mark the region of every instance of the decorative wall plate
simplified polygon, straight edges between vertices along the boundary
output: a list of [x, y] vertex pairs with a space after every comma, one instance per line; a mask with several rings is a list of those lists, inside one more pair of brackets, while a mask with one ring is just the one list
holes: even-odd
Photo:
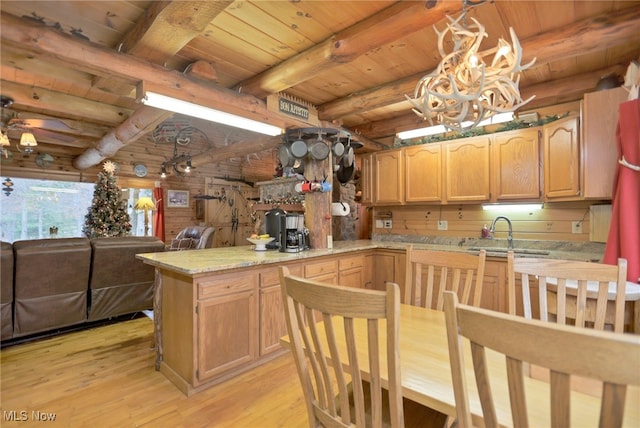
[[138, 177], [145, 177], [147, 174], [147, 167], [143, 164], [135, 164], [134, 167], [134, 174]]

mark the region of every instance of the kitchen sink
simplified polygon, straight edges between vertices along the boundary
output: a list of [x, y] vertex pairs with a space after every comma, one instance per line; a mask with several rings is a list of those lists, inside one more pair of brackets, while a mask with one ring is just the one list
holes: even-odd
[[[513, 249], [514, 254], [527, 255], [548, 255], [551, 253], [547, 250], [527, 249]], [[480, 247], [471, 247], [466, 250], [472, 252], [479, 252], [480, 250], [484, 250], [488, 253], [501, 253], [505, 254], [510, 250], [506, 248]]]

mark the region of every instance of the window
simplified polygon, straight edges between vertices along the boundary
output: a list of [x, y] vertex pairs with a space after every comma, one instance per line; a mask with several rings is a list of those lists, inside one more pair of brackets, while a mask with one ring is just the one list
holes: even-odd
[[[8, 242], [13, 242], [18, 240], [39, 239], [54, 237], [83, 237], [82, 229], [88, 209], [92, 202], [95, 184], [74, 182], [16, 178], [12, 178], [14, 191], [8, 196], [0, 193], [0, 240]], [[131, 235], [138, 236], [144, 236], [144, 213], [133, 209], [136, 200], [143, 196], [152, 196], [152, 189], [142, 189], [131, 188], [121, 189], [122, 197], [126, 202], [132, 225]]]

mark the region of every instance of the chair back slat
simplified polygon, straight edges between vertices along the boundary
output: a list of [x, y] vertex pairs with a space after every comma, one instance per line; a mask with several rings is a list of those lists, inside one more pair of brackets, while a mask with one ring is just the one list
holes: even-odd
[[551, 407], [550, 411], [551, 415], [551, 426], [554, 428], [570, 427], [570, 397], [571, 389], [570, 376], [565, 373], [550, 370], [550, 401]]
[[[511, 423], [518, 427], [528, 427], [531, 413], [548, 412], [549, 426], [558, 428], [571, 426], [572, 377], [576, 376], [594, 379], [601, 382], [600, 405], [599, 427], [621, 427], [623, 422], [626, 393], [629, 385], [640, 386], [640, 371], [636, 365], [640, 357], [640, 336], [564, 325], [516, 316], [460, 304], [456, 295], [448, 291], [445, 295], [445, 315], [458, 427], [471, 427], [475, 420], [470, 413], [469, 396], [465, 373], [471, 369], [474, 373], [485, 426], [497, 426]], [[494, 398], [503, 395], [504, 389], [508, 387], [512, 421], [496, 420]], [[527, 365], [537, 365], [550, 370], [550, 382], [546, 387], [538, 381], [529, 380], [525, 375]], [[492, 360], [491, 370], [487, 371], [486, 349], [504, 355], [505, 368], [496, 367], [496, 360]], [[534, 391], [537, 398], [535, 402], [541, 402], [542, 394], [549, 394], [547, 402], [551, 405], [526, 409], [528, 394]], [[490, 374], [495, 370], [506, 370], [508, 386], [501, 384]], [[464, 341], [470, 342], [472, 364], [467, 364]], [[493, 395], [491, 390], [500, 391]]]
[[[508, 305], [510, 314], [523, 314], [526, 319], [536, 318], [545, 321], [554, 321], [559, 324], [569, 324], [601, 330], [609, 328], [617, 332], [624, 332], [624, 318], [627, 262], [623, 259], [619, 259], [618, 266], [580, 261], [515, 257], [511, 250], [508, 254]], [[536, 301], [531, 299], [533, 289], [537, 284], [538, 289]], [[611, 284], [615, 284], [615, 293], [611, 297], [610, 288]]]
[[445, 291], [454, 291], [463, 302], [479, 307], [481, 302], [486, 258], [486, 251], [482, 250], [478, 255], [463, 253], [418, 249], [411, 245], [406, 250], [406, 272], [403, 296], [403, 303], [418, 306], [439, 310], [443, 311], [443, 295]]
[[[281, 289], [288, 331], [297, 372], [300, 378], [311, 427], [321, 426], [328, 427], [380, 427], [387, 422], [393, 427], [403, 427], [404, 423], [398, 346], [400, 297], [399, 286], [394, 283], [388, 283], [386, 292], [337, 286], [291, 275], [287, 267], [280, 267]], [[356, 326], [366, 325], [367, 336], [366, 341], [356, 335]], [[388, 375], [387, 389], [389, 394], [382, 394], [382, 375]], [[370, 379], [363, 381], [361, 372], [370, 372]], [[381, 358], [380, 352], [384, 352], [385, 358]], [[382, 420], [388, 414], [389, 421]]]
[[[509, 388], [510, 404], [514, 422], [514, 426], [522, 427], [524, 428], [528, 427], [527, 407], [526, 405], [524, 385], [524, 369], [522, 361], [508, 357], [506, 359], [508, 382], [509, 380]], [[475, 345], [475, 346], [484, 350], [481, 346]], [[494, 425], [498, 425], [497, 420]]]

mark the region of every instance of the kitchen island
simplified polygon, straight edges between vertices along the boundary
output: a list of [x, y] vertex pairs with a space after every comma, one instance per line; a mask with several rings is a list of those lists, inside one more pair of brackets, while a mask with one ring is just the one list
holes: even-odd
[[347, 273], [359, 272], [351, 279], [351, 284], [364, 283], [364, 257], [378, 245], [370, 241], [337, 241], [333, 249], [318, 249], [295, 253], [273, 251], [254, 251], [252, 246], [245, 246], [138, 254], [138, 258], [155, 267], [156, 273], [154, 296], [154, 321], [156, 356], [156, 367], [184, 393], [190, 395], [270, 360], [285, 351], [279, 346], [279, 338], [287, 332], [281, 303], [278, 266], [287, 265], [293, 273], [336, 283], [340, 277], [340, 268]]
[[[279, 343], [279, 338], [287, 333], [281, 301], [278, 268], [282, 265], [288, 266], [292, 274], [347, 286], [382, 289], [386, 281], [404, 282], [404, 255], [408, 242], [357, 240], [353, 241], [336, 241], [332, 249], [314, 249], [297, 253], [287, 253], [275, 251], [254, 251], [252, 246], [225, 247], [208, 249], [138, 254], [137, 258], [155, 267], [156, 273], [154, 296], [154, 321], [157, 368], [188, 396], [263, 363], [285, 352]], [[490, 252], [485, 277], [485, 295], [482, 306], [503, 311], [506, 307], [506, 254], [500, 246], [501, 242], [480, 242], [472, 240], [464, 240], [410, 243], [416, 247], [455, 251], [473, 251], [482, 244], [496, 246], [496, 251]], [[602, 256], [596, 253], [552, 250], [525, 249], [523, 243], [516, 242], [516, 248], [522, 249], [522, 255], [590, 260]]]

